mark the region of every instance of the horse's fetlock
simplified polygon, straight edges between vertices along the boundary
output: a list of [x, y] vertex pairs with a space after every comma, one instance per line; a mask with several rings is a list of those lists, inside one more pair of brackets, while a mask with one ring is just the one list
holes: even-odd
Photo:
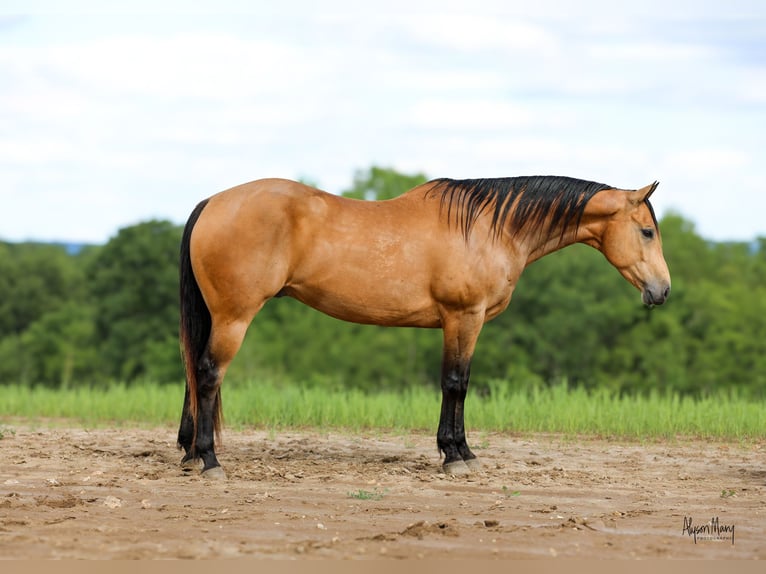
[[198, 383], [198, 396], [203, 397], [209, 396], [213, 394], [218, 388], [218, 384], [216, 379], [212, 378], [203, 380]]

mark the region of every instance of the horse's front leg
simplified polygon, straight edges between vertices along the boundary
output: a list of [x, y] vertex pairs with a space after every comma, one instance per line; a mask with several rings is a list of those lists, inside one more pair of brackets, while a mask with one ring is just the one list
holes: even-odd
[[477, 470], [481, 468], [481, 464], [479, 460], [476, 456], [470, 449], [467, 443], [464, 421], [464, 405], [469, 383], [470, 373], [470, 362], [466, 371], [460, 379], [460, 386], [457, 401], [455, 407], [455, 442], [459, 453], [469, 470]]
[[442, 400], [440, 419], [437, 435], [437, 446], [444, 455], [443, 469], [450, 474], [465, 474], [480, 465], [468, 446], [464, 426], [464, 405], [470, 374], [470, 366], [475, 344], [483, 323], [483, 313], [466, 313], [457, 315], [446, 315], [443, 320], [444, 338], [444, 347], [441, 378]]

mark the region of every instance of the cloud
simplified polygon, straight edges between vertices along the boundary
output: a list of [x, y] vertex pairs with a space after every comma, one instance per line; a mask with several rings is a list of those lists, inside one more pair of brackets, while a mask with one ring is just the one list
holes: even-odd
[[148, 96], [171, 100], [196, 98], [218, 100], [228, 98], [240, 99], [265, 94], [282, 94], [287, 90], [299, 88], [323, 76], [321, 54], [308, 60], [305, 49], [273, 40], [246, 39], [224, 34], [182, 33], [163, 36], [128, 35], [104, 36], [78, 42], [66, 42], [40, 47], [8, 47], [0, 53], [0, 62], [5, 68], [13, 64], [16, 77], [33, 84], [45, 79], [63, 81], [95, 97], [117, 96], [121, 98]]
[[674, 42], [650, 41], [638, 42], [626, 41], [605, 43], [595, 43], [587, 45], [586, 49], [589, 56], [603, 61], [623, 63], [627, 61], [655, 64], [673, 62], [679, 62], [683, 63], [696, 62], [716, 56], [716, 51], [707, 46], [704, 46]]
[[[193, 16], [205, 6], [191, 3], [171, 15], [149, 3], [143, 5], [153, 16], [34, 17], [0, 27], [0, 190], [13, 198], [2, 227], [5, 237], [41, 236], [103, 240], [118, 227], [151, 216], [182, 221], [197, 200], [222, 188], [259, 177], [310, 177], [334, 192], [348, 185], [355, 169], [378, 164], [432, 176], [475, 177], [551, 173], [595, 179], [618, 185], [640, 186], [656, 178], [663, 182], [662, 200], [700, 217], [700, 230], [709, 214], [698, 211], [687, 192], [716, 193], [722, 181], [737, 179], [735, 202], [762, 190], [756, 158], [766, 143], [763, 133], [766, 73], [756, 54], [763, 52], [763, 19], [747, 17], [747, 35], [734, 14], [744, 11], [695, 3], [692, 8], [651, 2], [627, 8], [611, 3], [544, 2], [526, 6], [505, 2], [483, 2], [468, 9], [462, 2], [391, 2], [383, 6], [329, 1], [320, 5], [296, 2], [255, 9], [249, 4], [230, 5], [230, 15]], [[733, 234], [745, 228], [731, 215]], [[48, 216], [39, 205], [51, 206], [58, 213]]]
[[707, 178], [714, 174], [721, 173], [734, 173], [751, 164], [751, 159], [748, 154], [740, 150], [708, 147], [673, 151], [666, 156], [663, 162], [666, 168], [682, 172], [689, 178], [697, 180]]
[[450, 51], [477, 52], [496, 50], [503, 53], [529, 53], [554, 55], [559, 49], [559, 39], [544, 27], [533, 23], [512, 18], [499, 18], [494, 15], [485, 15], [478, 12], [441, 12], [429, 15], [427, 19], [419, 20], [405, 19], [400, 23], [412, 37], [423, 43], [445, 48]]
[[488, 99], [462, 100], [435, 99], [424, 99], [414, 104], [409, 113], [408, 123], [417, 127], [439, 130], [506, 130], [521, 126], [529, 125], [535, 120], [531, 111], [523, 106], [507, 101]]
[[741, 84], [737, 85], [737, 90], [740, 94], [741, 100], [746, 104], [766, 104], [766, 65], [759, 68], [744, 70], [741, 75]]

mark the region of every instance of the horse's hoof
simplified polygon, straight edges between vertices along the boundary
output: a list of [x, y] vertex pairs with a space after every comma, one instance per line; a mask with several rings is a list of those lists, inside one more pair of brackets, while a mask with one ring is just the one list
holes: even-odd
[[478, 458], [472, 458], [464, 461], [468, 469], [472, 472], [480, 471], [483, 466], [481, 462]]
[[226, 475], [224, 471], [221, 466], [217, 466], [204, 470], [201, 474], [201, 476], [206, 479], [218, 481], [219, 480], [226, 480]]
[[443, 469], [446, 474], [456, 476], [460, 476], [470, 474], [470, 471], [466, 463], [462, 460], [457, 460], [452, 462], [446, 463], [443, 465]]
[[182, 470], [197, 470], [202, 468], [204, 463], [201, 459], [195, 459], [192, 458], [188, 459], [182, 459], [180, 467], [181, 465]]

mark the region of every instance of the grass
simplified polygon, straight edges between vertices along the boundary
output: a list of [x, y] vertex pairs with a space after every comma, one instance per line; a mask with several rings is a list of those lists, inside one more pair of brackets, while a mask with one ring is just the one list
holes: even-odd
[[517, 490], [511, 491], [507, 486], [503, 486], [502, 489], [503, 493], [506, 497], [507, 498], [518, 496], [520, 496], [521, 492]]
[[349, 498], [352, 498], [360, 500], [382, 500], [387, 492], [387, 490], [383, 492], [379, 491], [377, 488], [373, 491], [369, 491], [361, 489], [354, 491], [348, 493]]
[[[679, 436], [747, 440], [766, 439], [766, 404], [730, 394], [695, 399], [672, 395], [623, 396], [604, 390], [591, 392], [560, 386], [513, 391], [497, 384], [489, 397], [469, 396], [466, 403], [466, 419], [469, 430], [476, 432], [551, 432], [574, 436], [583, 434], [634, 439], [665, 438]], [[391, 392], [367, 393], [357, 390], [333, 390], [310, 386], [249, 383], [225, 387], [223, 400], [226, 425], [231, 428], [252, 427], [272, 428], [313, 427], [436, 431], [440, 408], [440, 393], [431, 389], [416, 387], [401, 393]], [[183, 387], [144, 383], [131, 385], [116, 384], [102, 388], [78, 388], [62, 390], [16, 385], [0, 386], [0, 417], [33, 419], [72, 419], [86, 425], [142, 424], [159, 425], [178, 423], [183, 396]]]

